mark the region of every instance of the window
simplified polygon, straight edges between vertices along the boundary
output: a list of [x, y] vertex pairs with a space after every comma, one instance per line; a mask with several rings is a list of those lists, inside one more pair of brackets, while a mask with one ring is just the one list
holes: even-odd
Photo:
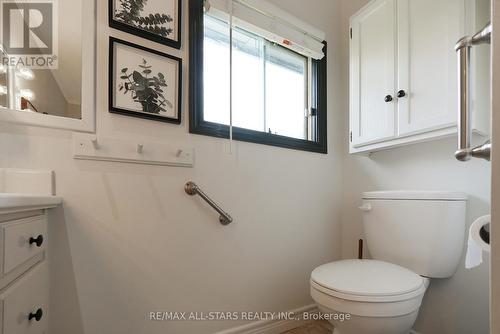
[[[233, 31], [233, 72], [232, 113], [233, 139], [321, 153], [326, 153], [326, 56], [321, 60], [316, 60], [270, 40], [255, 32], [235, 24]], [[210, 12], [203, 13], [203, 1], [192, 1], [191, 9], [190, 120], [190, 132], [224, 138], [229, 138], [230, 113], [230, 47], [229, 26], [228, 21]]]
[[[308, 101], [309, 91], [308, 58], [304, 56], [272, 43], [256, 35], [241, 29], [235, 29], [233, 37], [234, 48], [233, 55], [233, 125], [237, 127], [301, 139], [310, 139], [308, 127]], [[210, 122], [229, 125], [229, 38], [227, 23], [205, 14], [204, 57], [204, 120]]]

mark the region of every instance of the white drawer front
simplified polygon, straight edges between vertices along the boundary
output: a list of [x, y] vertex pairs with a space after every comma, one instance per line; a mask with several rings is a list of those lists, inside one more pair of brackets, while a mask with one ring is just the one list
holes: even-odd
[[[3, 304], [3, 334], [46, 334], [48, 326], [49, 280], [48, 268], [46, 262], [38, 265], [18, 280], [13, 283], [0, 297]], [[34, 317], [39, 309], [38, 317]], [[30, 314], [33, 319], [30, 320]]]
[[47, 242], [47, 222], [45, 216], [41, 216], [34, 218], [15, 222], [7, 224], [3, 227], [4, 231], [4, 264], [3, 273], [6, 274], [31, 258], [45, 250]]

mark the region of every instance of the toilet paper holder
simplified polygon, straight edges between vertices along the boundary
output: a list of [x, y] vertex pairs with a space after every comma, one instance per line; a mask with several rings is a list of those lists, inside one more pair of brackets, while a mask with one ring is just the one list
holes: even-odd
[[490, 243], [490, 229], [489, 231], [490, 224], [484, 226], [480, 229], [479, 234], [482, 240], [489, 245]]

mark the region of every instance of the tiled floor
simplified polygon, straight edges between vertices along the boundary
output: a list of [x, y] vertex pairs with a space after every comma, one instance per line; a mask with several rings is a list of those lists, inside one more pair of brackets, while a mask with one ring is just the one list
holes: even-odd
[[290, 331], [288, 331], [282, 334], [332, 334], [333, 328], [328, 322], [324, 321], [317, 321], [312, 323], [311, 323], [299, 328], [294, 329]]

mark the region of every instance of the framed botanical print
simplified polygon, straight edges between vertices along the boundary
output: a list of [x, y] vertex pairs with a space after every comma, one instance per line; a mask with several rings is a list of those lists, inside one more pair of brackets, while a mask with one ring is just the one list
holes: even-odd
[[160, 43], [179, 49], [181, 46], [181, 0], [109, 0], [109, 23], [110, 27], [120, 30]]
[[181, 124], [182, 59], [176, 57], [111, 37], [109, 44], [109, 112], [171, 123]]

